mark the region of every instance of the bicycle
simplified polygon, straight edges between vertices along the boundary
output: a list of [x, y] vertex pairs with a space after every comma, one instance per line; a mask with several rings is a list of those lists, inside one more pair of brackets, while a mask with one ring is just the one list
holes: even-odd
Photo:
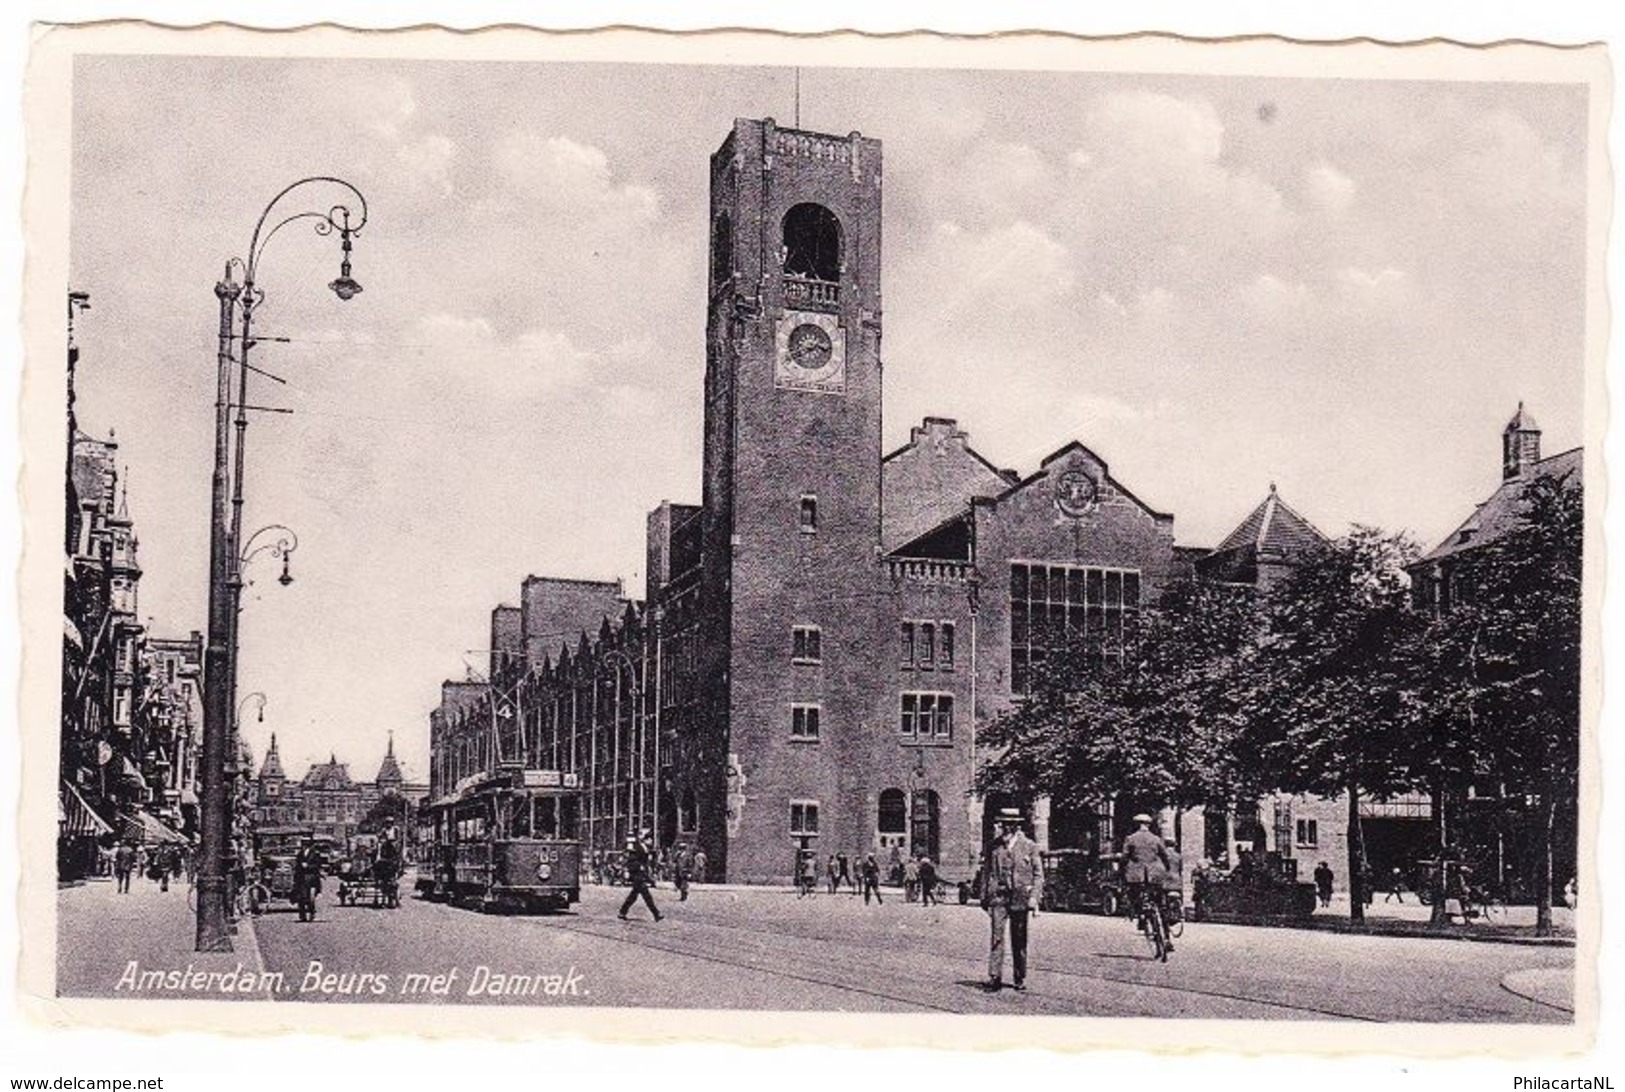
[[1171, 942], [1161, 903], [1160, 892], [1140, 892], [1137, 898], [1136, 924], [1151, 946], [1154, 960], [1166, 963], [1171, 947]]
[[1505, 901], [1495, 889], [1487, 887], [1470, 887], [1464, 908], [1464, 917], [1470, 921], [1476, 918], [1490, 925], [1504, 925], [1507, 920], [1507, 907]]
[[1167, 934], [1170, 940], [1179, 938], [1183, 935], [1184, 921], [1184, 915], [1182, 903], [1182, 892], [1177, 890], [1164, 890], [1165, 904], [1161, 910], [1164, 920]]

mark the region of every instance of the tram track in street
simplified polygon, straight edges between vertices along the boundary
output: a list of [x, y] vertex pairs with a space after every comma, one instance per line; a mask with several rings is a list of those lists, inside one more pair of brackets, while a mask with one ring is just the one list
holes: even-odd
[[[1308, 1016], [1365, 1022], [1384, 1022], [1366, 1015], [1253, 995], [1143, 979], [1075, 970], [1029, 960], [1029, 979], [1035, 974], [1055, 975], [1069, 979], [1092, 981], [1163, 991], [1304, 1013]], [[944, 958], [955, 958], [928, 945], [906, 942], [888, 943], [834, 936], [775, 925], [771, 931], [803, 940], [867, 948], [871, 950], [890, 952], [899, 947], [918, 953]], [[739, 931], [741, 926], [722, 921], [702, 911], [698, 914], [686, 913], [685, 918], [699, 918], [714, 928]], [[1045, 997], [1044, 993], [1029, 991], [1035, 997]], [[975, 965], [979, 970], [982, 964], [978, 960]]]
[[[675, 920], [726, 934], [732, 947], [755, 951], [773, 962], [728, 957], [719, 945], [690, 946], [674, 942], [670, 934], [657, 938], [650, 930], [671, 926], [649, 924], [629, 934], [623, 926], [580, 915], [532, 919], [540, 924], [649, 949], [866, 996], [893, 1003], [952, 1014], [984, 1013], [987, 1009], [972, 1005], [953, 1006], [903, 993], [857, 984], [830, 972], [836, 969], [825, 965], [817, 974], [787, 967], [788, 952], [771, 947], [775, 936], [827, 945], [825, 953], [844, 953], [854, 949], [891, 956], [916, 955], [958, 963], [964, 957], [928, 945], [903, 941], [883, 942], [796, 928], [780, 922], [750, 926], [723, 920], [706, 912], [693, 910], [689, 903]], [[1053, 976], [1070, 981], [1099, 983], [1125, 989], [1141, 989], [1299, 1014], [1304, 1019], [1329, 1019], [1381, 1023], [1377, 1018], [1361, 1014], [1230, 991], [1059, 967], [1046, 963], [1032, 963], [1029, 975]], [[1025, 996], [1032, 1001], [1070, 1007], [1075, 1001], [1066, 995], [1029, 988]], [[965, 960], [966, 972], [974, 982], [980, 979], [982, 962]], [[873, 970], [873, 960], [854, 967], [848, 959], [844, 969], [855, 975]]]
[[883, 990], [796, 972], [780, 967], [768, 967], [756, 962], [729, 958], [713, 950], [702, 950], [656, 941], [647, 933], [630, 934], [606, 923], [600, 928], [598, 919], [574, 915], [568, 917], [562, 916], [528, 919], [546, 926], [640, 948], [647, 949], [812, 985], [848, 992], [906, 1006], [913, 1009], [924, 1009], [954, 1015], [963, 1014], [966, 1010]]

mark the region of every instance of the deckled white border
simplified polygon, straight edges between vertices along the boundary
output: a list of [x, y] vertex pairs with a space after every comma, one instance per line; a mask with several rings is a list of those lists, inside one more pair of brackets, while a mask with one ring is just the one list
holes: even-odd
[[[61, 287], [66, 281], [67, 62], [73, 52], [213, 53], [456, 59], [550, 59], [738, 63], [887, 66], [958, 66], [1332, 77], [1590, 82], [1592, 89], [1592, 204], [1586, 448], [1588, 501], [1598, 509], [1604, 494], [1601, 453], [1605, 408], [1602, 370], [1607, 322], [1602, 257], [1611, 193], [1604, 150], [1612, 91], [1602, 51], [1508, 45], [1482, 51], [1438, 44], [1388, 48], [1362, 43], [1314, 48], [1267, 40], [1201, 44], [1145, 37], [1099, 43], [1034, 34], [985, 39], [744, 36], [718, 33], [674, 38], [626, 31], [557, 37], [510, 29], [452, 36], [436, 31], [358, 35], [327, 27], [268, 35], [218, 27], [182, 34], [149, 27], [103, 26], [40, 34], [29, 73], [30, 156], [25, 321], [29, 339], [24, 394], [25, 449], [41, 455], [25, 462], [23, 481], [29, 507], [28, 540], [48, 547], [26, 556], [21, 587], [25, 645], [23, 722], [29, 770], [54, 767], [60, 588], [60, 491]], [[1592, 898], [1580, 923], [1578, 1019], [1575, 1028], [1385, 1027], [1375, 1029], [1294, 1023], [1096, 1020], [1051, 1018], [708, 1014], [663, 1010], [547, 1010], [544, 1032], [607, 1035], [621, 1041], [714, 1036], [736, 1041], [1084, 1047], [1156, 1042], [1159, 1048], [1213, 1046], [1260, 1051], [1383, 1050], [1422, 1054], [1496, 1053], [1507, 1056], [1583, 1048], [1596, 1016], [1595, 952], [1602, 911]], [[392, 1031], [422, 1034], [538, 1034], [535, 1010], [138, 1003], [49, 999], [54, 958], [54, 777], [24, 776], [21, 834], [29, 847], [22, 895], [24, 1012], [46, 1021], [160, 1029]], [[1599, 679], [1601, 566], [1588, 566], [1587, 680]], [[1591, 832], [1600, 783], [1593, 736], [1584, 772]], [[1601, 522], [1591, 520], [1588, 558], [1602, 558]], [[1599, 693], [1593, 684], [1587, 693], [1588, 723], [1594, 725]], [[1595, 854], [1589, 836], [1581, 852]]]

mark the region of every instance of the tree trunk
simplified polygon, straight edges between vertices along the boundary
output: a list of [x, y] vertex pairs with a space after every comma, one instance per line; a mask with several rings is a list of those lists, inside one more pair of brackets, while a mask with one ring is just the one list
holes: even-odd
[[1552, 776], [1548, 775], [1544, 780], [1540, 802], [1540, 831], [1536, 875], [1536, 936], [1551, 936], [1553, 929], [1552, 902], [1553, 874], [1553, 848], [1556, 802]]
[[1359, 789], [1356, 781], [1351, 777], [1346, 786], [1348, 801], [1348, 868], [1351, 922], [1363, 924], [1367, 882], [1364, 867], [1365, 856], [1362, 831], [1359, 819]]
[[1442, 777], [1436, 776], [1430, 792], [1436, 835], [1435, 857], [1437, 864], [1429, 872], [1428, 882], [1431, 892], [1430, 925], [1441, 926], [1449, 922], [1445, 911], [1446, 877], [1443, 863], [1446, 859], [1446, 850], [1450, 843], [1450, 836], [1445, 813]]

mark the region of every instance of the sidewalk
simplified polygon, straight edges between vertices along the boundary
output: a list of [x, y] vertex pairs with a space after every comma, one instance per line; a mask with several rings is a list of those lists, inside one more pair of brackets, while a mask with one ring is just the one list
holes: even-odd
[[[269, 992], [256, 988], [263, 966], [251, 919], [240, 920], [231, 953], [195, 953], [195, 916], [188, 904], [188, 890], [184, 877], [163, 893], [153, 881], [137, 876], [127, 894], [120, 894], [112, 882], [59, 887], [57, 934], [57, 994], [82, 997], [221, 998], [226, 995], [252, 1000], [266, 1000]], [[164, 982], [141, 976], [157, 971], [169, 976]]]
[[1302, 920], [1225, 918], [1227, 923], [1307, 929], [1367, 935], [1447, 939], [1480, 942], [1556, 947], [1575, 946], [1574, 915], [1567, 907], [1555, 906], [1552, 911], [1554, 935], [1543, 938], [1535, 934], [1536, 907], [1532, 906], [1509, 906], [1504, 921], [1488, 922], [1478, 919], [1464, 924], [1450, 923], [1435, 925], [1431, 923], [1431, 907], [1421, 904], [1414, 894], [1407, 893], [1402, 901], [1384, 902], [1381, 893], [1365, 909], [1364, 923], [1352, 923], [1349, 918], [1349, 899], [1347, 893], [1333, 894], [1330, 906], [1317, 909], [1312, 919]]

